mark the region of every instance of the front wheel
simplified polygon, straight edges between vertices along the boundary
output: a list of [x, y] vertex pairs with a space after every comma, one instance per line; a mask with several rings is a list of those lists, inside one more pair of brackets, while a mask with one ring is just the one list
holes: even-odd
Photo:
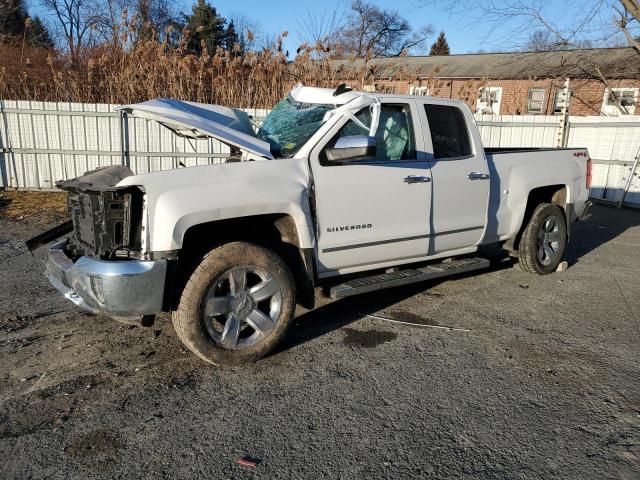
[[295, 304], [295, 291], [291, 273], [282, 259], [270, 250], [260, 246], [244, 242], [232, 242], [214, 249], [206, 255], [189, 279], [182, 293], [178, 307], [173, 313], [172, 319], [177, 334], [186, 347], [208, 363], [238, 365], [255, 361], [266, 355], [281, 341], [293, 319]]
[[520, 240], [517, 254], [520, 268], [524, 271], [541, 275], [545, 275], [554, 272], [563, 258], [566, 249], [567, 239], [567, 230], [565, 216], [561, 208], [555, 205], [545, 203], [537, 206], [523, 232]]

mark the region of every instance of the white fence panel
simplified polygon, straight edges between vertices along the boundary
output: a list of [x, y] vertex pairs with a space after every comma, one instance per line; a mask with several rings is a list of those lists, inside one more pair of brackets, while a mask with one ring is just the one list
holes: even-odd
[[[613, 118], [600, 116], [580, 117], [570, 116], [568, 123], [567, 148], [587, 148], [594, 163], [591, 197], [617, 202], [622, 199], [627, 180], [631, 174], [632, 179], [625, 197], [625, 203], [640, 205], [640, 167], [632, 173], [635, 158], [640, 154], [640, 116], [617, 117]], [[475, 114], [475, 117], [484, 145], [488, 147], [527, 147], [552, 148], [556, 146], [560, 125], [560, 116], [500, 116]]]
[[2, 181], [5, 187], [47, 189], [54, 188], [56, 181], [75, 177], [88, 170], [101, 166], [121, 163], [121, 143], [120, 118], [110, 105], [19, 101], [3, 101], [0, 105], [0, 148], [3, 148], [5, 168]]
[[586, 147], [595, 161], [591, 194], [593, 197], [616, 202], [621, 200], [627, 180], [631, 174], [632, 180], [625, 198], [625, 202], [640, 205], [640, 168], [633, 172], [634, 161], [640, 153], [640, 116], [629, 116], [627, 117], [570, 117], [570, 126], [567, 147]]
[[556, 116], [522, 115], [488, 115], [476, 114], [475, 117], [483, 143], [487, 147], [501, 148], [512, 147], [526, 147], [549, 148], [554, 147], [560, 118]]
[[[231, 152], [227, 146], [215, 140], [192, 140], [177, 136], [156, 122], [126, 116], [124, 123], [114, 105], [17, 101], [0, 101], [0, 188], [53, 189], [56, 181], [73, 178], [98, 167], [124, 163], [123, 146], [128, 155], [129, 166], [137, 174], [182, 167], [220, 163]], [[269, 113], [268, 109], [245, 109], [257, 124]]]

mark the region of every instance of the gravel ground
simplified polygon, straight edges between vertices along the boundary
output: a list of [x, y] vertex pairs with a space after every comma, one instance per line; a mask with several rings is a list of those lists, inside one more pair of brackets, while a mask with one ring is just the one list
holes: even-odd
[[[20, 255], [20, 241], [44, 227], [38, 223], [0, 218], [0, 446], [1, 478], [319, 478], [492, 478], [640, 479], [640, 212], [596, 206], [589, 219], [575, 226], [567, 271], [542, 278], [525, 274], [505, 263], [487, 273], [327, 303], [312, 312], [301, 312], [283, 348], [268, 358], [247, 368], [210, 368], [183, 349], [165, 315], [152, 328], [128, 327], [106, 318], [84, 315], [59, 296], [42, 277], [44, 251]], [[234, 463], [246, 455], [258, 462], [254, 470]], [[377, 317], [422, 323], [422, 327], [393, 323]]]

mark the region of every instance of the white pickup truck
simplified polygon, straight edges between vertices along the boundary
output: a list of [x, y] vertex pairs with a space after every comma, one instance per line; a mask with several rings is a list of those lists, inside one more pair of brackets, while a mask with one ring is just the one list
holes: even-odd
[[297, 86], [275, 106], [256, 133], [248, 115], [240, 110], [173, 100], [157, 100], [119, 107], [127, 114], [154, 120], [186, 138], [215, 138], [231, 146], [232, 156], [226, 163], [135, 175], [127, 167], [115, 166], [96, 170], [57, 186], [68, 191], [73, 234], [50, 247], [46, 274], [53, 285], [75, 304], [92, 312], [147, 321], [161, 311], [170, 311], [177, 334], [189, 349], [209, 363], [239, 364], [259, 359], [280, 343], [292, 321], [296, 304], [312, 309], [317, 291], [337, 298], [485, 268], [490, 262], [477, 254], [480, 247], [494, 243], [518, 258], [522, 269], [539, 275], [554, 272], [564, 255], [570, 225], [586, 211], [591, 167], [587, 149], [484, 149], [471, 112], [463, 102], [438, 98], [360, 93], [342, 85], [335, 90]]

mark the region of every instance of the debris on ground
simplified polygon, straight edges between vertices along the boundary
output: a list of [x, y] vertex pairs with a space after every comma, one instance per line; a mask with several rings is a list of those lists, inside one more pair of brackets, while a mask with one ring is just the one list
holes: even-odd
[[392, 318], [382, 316], [378, 315], [368, 314], [363, 315], [363, 316], [374, 319], [400, 324], [423, 327], [439, 329], [453, 331], [470, 332], [470, 329], [461, 328], [435, 324], [431, 322], [425, 321], [416, 321], [414, 320], [410, 321], [402, 319]]
[[256, 468], [259, 461], [250, 457], [246, 456], [238, 459], [236, 461], [237, 464], [243, 466], [251, 468]]

